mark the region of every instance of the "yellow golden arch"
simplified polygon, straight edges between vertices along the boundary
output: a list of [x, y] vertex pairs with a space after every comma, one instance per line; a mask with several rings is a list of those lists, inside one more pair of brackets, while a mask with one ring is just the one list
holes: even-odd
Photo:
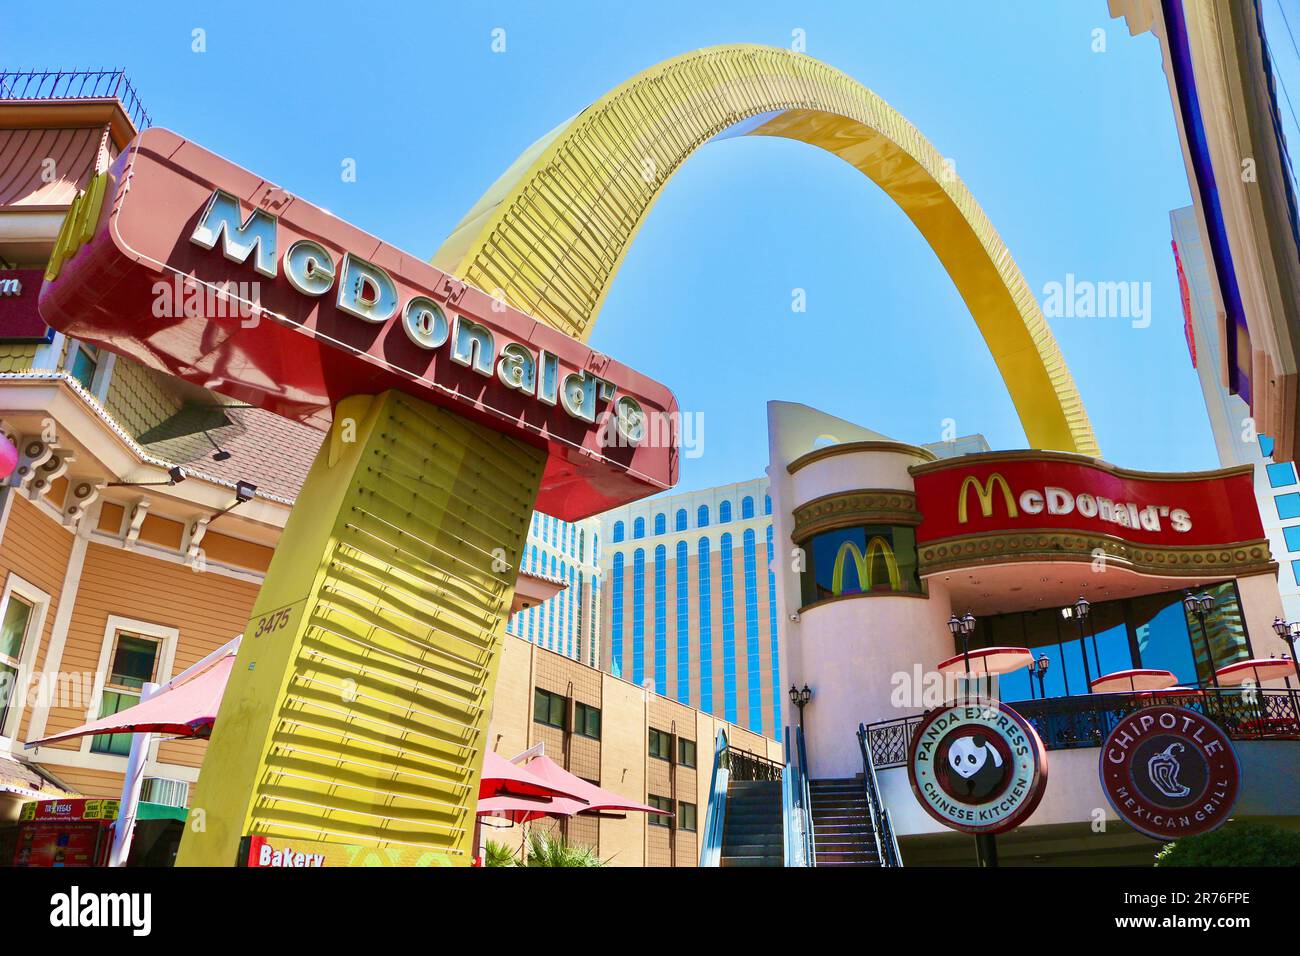
[[843, 582], [846, 558], [852, 557], [857, 575], [858, 591], [869, 592], [873, 590], [873, 576], [872, 571], [875, 557], [879, 555], [885, 566], [890, 585], [890, 590], [896, 592], [903, 590], [901, 576], [895, 555], [890, 545], [883, 537], [873, 536], [867, 543], [865, 556], [852, 540], [841, 543], [834, 562], [832, 573], [832, 595], [839, 596], [843, 595], [844, 580]]
[[987, 217], [945, 159], [908, 121], [856, 80], [812, 58], [781, 49], [752, 45], [709, 47], [665, 61], [622, 84], [531, 146], [472, 208], [433, 258], [434, 264], [554, 327], [586, 341], [629, 245], [670, 176], [698, 147], [719, 136], [757, 135], [786, 137], [818, 146], [847, 161], [884, 189], [925, 237], [965, 300], [998, 366], [1031, 446], [1098, 456], [1099, 450], [1078, 391], [1027, 283]]

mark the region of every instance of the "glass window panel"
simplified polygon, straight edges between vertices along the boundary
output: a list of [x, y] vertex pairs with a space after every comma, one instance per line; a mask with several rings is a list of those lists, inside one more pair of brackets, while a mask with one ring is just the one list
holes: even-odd
[[[125, 756], [129, 754], [133, 734], [111, 734], [92, 736], [91, 752]], [[99, 714], [100, 718], [118, 713], [138, 703], [140, 697], [135, 694], [105, 689]]]
[[1289, 462], [1267, 464], [1266, 470], [1271, 487], [1277, 488], [1291, 485], [1296, 483], [1296, 473], [1294, 465]]
[[127, 634], [119, 634], [110, 668], [109, 683], [115, 686], [139, 690], [144, 682], [152, 680], [159, 646], [157, 641]]
[[16, 693], [17, 671], [15, 667], [0, 662], [0, 732], [3, 732], [8, 712], [10, 702]]
[[1300, 525], [1297, 525], [1283, 528], [1285, 543], [1288, 550], [1292, 552], [1300, 551]]
[[1189, 630], [1182, 602], [1182, 593], [1174, 592], [1134, 598], [1130, 603], [1130, 611], [1135, 633], [1141, 667], [1169, 670], [1175, 674], [1180, 683], [1196, 683], [1197, 677]]
[[73, 352], [69, 371], [86, 390], [91, 389], [97, 366], [96, 351], [93, 346], [77, 343], [72, 346]]
[[24, 601], [11, 592], [0, 629], [0, 658], [8, 658], [10, 663], [17, 663], [20, 658], [25, 636], [32, 612], [32, 605]]
[[1285, 519], [1300, 517], [1300, 493], [1292, 493], [1275, 496], [1275, 502], [1279, 517]]

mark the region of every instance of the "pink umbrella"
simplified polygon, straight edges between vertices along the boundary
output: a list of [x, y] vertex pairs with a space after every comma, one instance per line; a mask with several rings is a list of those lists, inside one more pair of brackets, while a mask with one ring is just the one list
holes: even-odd
[[235, 661], [235, 654], [229, 654], [193, 678], [162, 691], [136, 705], [73, 729], [27, 743], [27, 748], [88, 735], [148, 733], [195, 738], [206, 738], [210, 736], [227, 682]]
[[487, 751], [484, 756], [484, 762], [479, 794], [480, 802], [488, 799], [509, 797], [525, 797], [540, 798], [561, 797], [585, 805], [582, 795], [561, 783], [557, 785], [542, 779], [527, 767], [513, 763], [493, 751]]

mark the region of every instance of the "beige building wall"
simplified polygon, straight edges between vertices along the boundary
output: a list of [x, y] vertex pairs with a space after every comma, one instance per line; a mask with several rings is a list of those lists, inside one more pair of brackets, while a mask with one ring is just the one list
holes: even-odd
[[[697, 866], [701, 832], [705, 820], [718, 729], [725, 728], [730, 746], [782, 763], [782, 747], [776, 741], [730, 725], [704, 713], [507, 634], [489, 732], [492, 749], [509, 759], [541, 743], [547, 756], [576, 775], [638, 803], [647, 803], [651, 795], [670, 799], [676, 815], [668, 827], [651, 824], [644, 813], [628, 813], [625, 818], [579, 816], [566, 821], [539, 820], [524, 826], [495, 827], [487, 820], [482, 837], [519, 849], [533, 829], [595, 848], [600, 858], [615, 866]], [[578, 702], [601, 709], [601, 739], [595, 740], [534, 720], [535, 688], [564, 696], [567, 728], [574, 727], [574, 706]], [[650, 728], [671, 734], [671, 761], [649, 756]], [[691, 767], [680, 761], [682, 739], [695, 744], [695, 764]], [[683, 827], [682, 803], [695, 807], [695, 829]]]

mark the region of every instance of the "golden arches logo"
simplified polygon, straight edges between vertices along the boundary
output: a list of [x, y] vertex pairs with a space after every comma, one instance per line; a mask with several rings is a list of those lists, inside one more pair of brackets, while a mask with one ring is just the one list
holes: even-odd
[[891, 591], [903, 591], [902, 580], [896, 557], [888, 541], [880, 536], [873, 536], [867, 543], [865, 556], [853, 541], [846, 541], [842, 543], [837, 553], [833, 567], [832, 578], [832, 592], [834, 596], [841, 596], [843, 592], [845, 562], [848, 557], [852, 556], [857, 574], [859, 590], [870, 592], [873, 588], [873, 576], [872, 571], [877, 555], [883, 561], [889, 581]]
[[1009, 518], [1018, 518], [1018, 512], [1012, 492], [1006, 479], [1001, 473], [994, 472], [982, 483], [973, 475], [969, 475], [964, 478], [958, 495], [957, 516], [959, 523], [968, 523], [968, 491], [974, 488], [983, 518], [987, 518], [993, 515], [994, 494], [995, 488], [1000, 488]]

